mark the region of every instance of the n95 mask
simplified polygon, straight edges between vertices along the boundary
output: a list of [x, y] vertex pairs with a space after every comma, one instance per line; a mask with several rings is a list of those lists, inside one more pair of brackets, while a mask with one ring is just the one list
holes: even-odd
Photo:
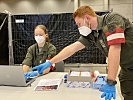
[[43, 43], [45, 40], [46, 39], [42, 36], [35, 36], [35, 39], [38, 44]]
[[92, 31], [91, 29], [86, 26], [82, 26], [78, 28], [79, 32], [81, 35], [85, 36], [89, 35]]

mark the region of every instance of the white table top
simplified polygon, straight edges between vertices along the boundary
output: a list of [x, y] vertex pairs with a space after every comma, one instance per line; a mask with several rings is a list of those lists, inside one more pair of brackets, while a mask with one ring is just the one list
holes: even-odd
[[[4, 86], [0, 86], [0, 100], [105, 100], [100, 98], [101, 92], [99, 90], [90, 88], [67, 88], [64, 83], [61, 84], [58, 90], [48, 91], [34, 91], [35, 86], [36, 86], [41, 79], [52, 78], [63, 78], [63, 77], [65, 73], [59, 72], [52, 72], [48, 74], [37, 78], [35, 81], [36, 82], [33, 82], [31, 86], [25, 87], [16, 87]], [[117, 99], [115, 100], [121, 100], [119, 95], [118, 94], [117, 92]]]

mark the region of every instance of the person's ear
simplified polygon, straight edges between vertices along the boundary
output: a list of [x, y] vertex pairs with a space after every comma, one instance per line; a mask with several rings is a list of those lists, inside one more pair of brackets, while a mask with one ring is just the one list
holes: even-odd
[[90, 20], [90, 15], [86, 14], [83, 16], [88, 20]]
[[48, 34], [44, 34], [46, 35], [47, 38], [48, 36]]
[[86, 22], [89, 22], [90, 20], [90, 15], [87, 14], [86, 13], [84, 17]]

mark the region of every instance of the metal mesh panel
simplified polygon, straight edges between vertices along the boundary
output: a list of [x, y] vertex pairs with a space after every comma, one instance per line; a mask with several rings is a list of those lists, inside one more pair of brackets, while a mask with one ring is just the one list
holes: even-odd
[[[72, 17], [72, 14], [70, 13], [64, 13], [62, 14], [50, 14], [32, 15], [13, 15], [12, 18], [12, 29], [13, 37], [14, 59], [14, 63], [17, 64], [21, 64], [26, 54], [28, 47], [34, 43], [35, 43], [33, 30], [34, 32], [34, 27], [39, 24], [43, 24], [47, 27], [49, 35], [50, 38], [52, 43], [57, 47], [57, 53], [63, 49], [66, 46], [76, 41], [79, 37], [79, 33], [76, 25]], [[92, 46], [88, 48], [81, 51], [80, 51], [64, 61], [66, 63], [100, 63], [104, 64], [105, 62], [105, 58], [97, 47], [92, 43]], [[19, 20], [19, 22], [15, 21], [18, 20]]]

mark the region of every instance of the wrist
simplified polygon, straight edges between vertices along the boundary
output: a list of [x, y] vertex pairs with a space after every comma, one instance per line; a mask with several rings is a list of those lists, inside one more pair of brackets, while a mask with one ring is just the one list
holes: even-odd
[[40, 76], [39, 75], [38, 71], [34, 71], [36, 74], [36, 76]]
[[48, 63], [52, 65], [53, 63], [49, 60], [47, 58], [46, 62], [50, 62]]
[[106, 80], [107, 84], [108, 84], [112, 86], [112, 85], [116, 85], [117, 83], [117, 81], [115, 80], [108, 79]]
[[49, 59], [48, 61], [51, 66], [53, 64]]

